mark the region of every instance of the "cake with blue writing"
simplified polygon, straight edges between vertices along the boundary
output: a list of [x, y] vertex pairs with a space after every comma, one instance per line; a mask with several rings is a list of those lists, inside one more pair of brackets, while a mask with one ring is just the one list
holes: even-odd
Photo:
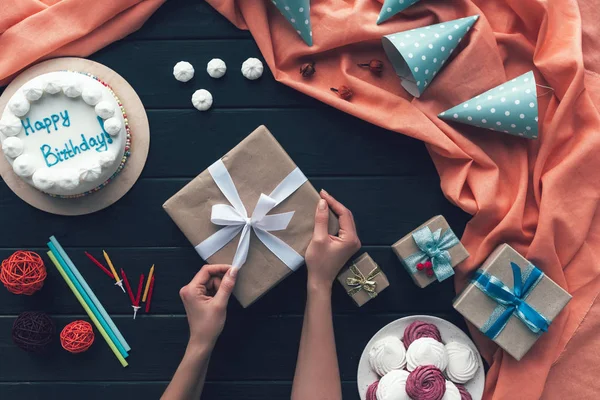
[[39, 190], [52, 196], [68, 198], [79, 197], [92, 193], [104, 187], [123, 169], [130, 153], [131, 135], [126, 114], [121, 102], [109, 86], [91, 74], [69, 71], [58, 71], [37, 76], [26, 83], [9, 99], [0, 119], [0, 138], [4, 154], [13, 167], [14, 172], [26, 182]]

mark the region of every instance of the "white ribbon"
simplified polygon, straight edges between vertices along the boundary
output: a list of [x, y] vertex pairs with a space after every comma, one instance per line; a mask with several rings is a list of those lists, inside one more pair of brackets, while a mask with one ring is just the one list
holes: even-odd
[[208, 169], [214, 181], [231, 205], [217, 204], [212, 206], [211, 222], [224, 227], [194, 247], [200, 256], [206, 260], [232, 240], [241, 232], [236, 252], [231, 266], [239, 268], [246, 262], [250, 244], [250, 226], [252, 228], [259, 240], [291, 270], [296, 270], [304, 261], [303, 257], [287, 244], [269, 232], [285, 230], [294, 215], [294, 211], [279, 214], [267, 215], [271, 210], [287, 198], [304, 184], [307, 180], [303, 173], [296, 167], [269, 195], [261, 194], [253, 213], [251, 217], [249, 217], [231, 177], [223, 162], [220, 159], [213, 164]]

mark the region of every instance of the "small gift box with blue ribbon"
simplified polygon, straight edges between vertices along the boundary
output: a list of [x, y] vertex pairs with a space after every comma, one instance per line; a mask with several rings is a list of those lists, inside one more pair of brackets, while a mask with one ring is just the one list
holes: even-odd
[[458, 238], [454, 233], [442, 215], [434, 217], [394, 244], [392, 248], [417, 285], [423, 288], [435, 281], [442, 281], [454, 275], [454, 267], [469, 257], [469, 254]]
[[353, 261], [350, 267], [341, 272], [337, 278], [349, 295], [359, 307], [374, 298], [382, 291], [389, 286], [389, 282], [386, 276], [380, 268], [370, 256], [368, 253], [365, 253]]
[[502, 244], [490, 255], [481, 268], [476, 271], [469, 284], [453, 303], [454, 308], [486, 335], [517, 360], [521, 359], [543, 333], [547, 331], [551, 323], [570, 300], [571, 296], [541, 271], [507, 244]]

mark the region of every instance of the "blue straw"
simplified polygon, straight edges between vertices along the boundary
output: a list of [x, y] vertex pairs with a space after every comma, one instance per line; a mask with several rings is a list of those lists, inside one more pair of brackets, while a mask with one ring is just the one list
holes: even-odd
[[90, 306], [94, 305], [109, 327], [111, 329], [105, 329], [109, 332], [113, 332], [118, 340], [114, 342], [120, 345], [119, 349], [123, 348], [127, 352], [131, 350], [130, 347], [102, 305], [98, 300], [85, 280], [54, 236], [50, 236], [51, 243], [55, 248], [54, 254], [58, 253], [63, 262], [67, 266], [66, 270], [71, 272], [76, 278], [73, 282], [78, 282], [84, 290], [81, 292], [87, 294], [91, 300]]

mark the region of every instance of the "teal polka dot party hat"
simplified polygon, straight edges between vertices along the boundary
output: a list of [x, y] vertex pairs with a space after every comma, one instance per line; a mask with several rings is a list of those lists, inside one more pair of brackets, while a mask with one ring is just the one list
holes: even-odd
[[492, 130], [532, 139], [538, 138], [538, 106], [536, 85], [534, 73], [530, 71], [522, 75], [506, 82], [450, 109], [439, 114], [440, 118], [450, 121], [455, 121], [478, 127], [482, 127]]
[[313, 45], [311, 21], [310, 18], [310, 0], [272, 0], [272, 2], [278, 9], [281, 13], [288, 21], [308, 46], [312, 46]]
[[382, 38], [383, 47], [397, 74], [401, 79], [403, 87], [413, 96], [419, 97], [431, 83], [462, 39], [480, 16], [476, 15], [459, 19], [388, 35]]
[[377, 21], [377, 25], [381, 24], [396, 14], [401, 12], [412, 5], [418, 2], [420, 0], [385, 0], [378, 18]]

